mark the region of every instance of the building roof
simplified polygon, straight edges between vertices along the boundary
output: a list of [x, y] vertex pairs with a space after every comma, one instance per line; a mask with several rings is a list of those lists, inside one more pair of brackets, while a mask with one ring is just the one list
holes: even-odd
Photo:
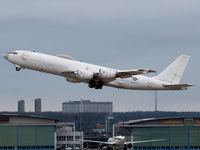
[[3, 125], [53, 125], [57, 123], [58, 121], [58, 120], [46, 118], [44, 117], [31, 115], [27, 115], [11, 114], [3, 114], [1, 115], [0, 116], [0, 126]]
[[97, 102], [95, 101], [86, 100], [82, 100], [80, 101], [73, 101], [63, 102], [63, 104], [112, 104], [112, 102], [108, 102], [104, 101], [106, 102], [102, 101]]
[[132, 127], [136, 127], [151, 126], [185, 126], [187, 121], [190, 121], [193, 126], [200, 126], [200, 118], [194, 117], [167, 117], [163, 118], [150, 118], [142, 119], [132, 120], [125, 122], [120, 122], [115, 125], [116, 126]]

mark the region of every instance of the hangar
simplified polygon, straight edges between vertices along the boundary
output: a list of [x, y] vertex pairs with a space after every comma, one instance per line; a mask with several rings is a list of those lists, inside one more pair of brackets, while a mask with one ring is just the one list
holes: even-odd
[[55, 136], [56, 136], [55, 132], [56, 130], [55, 126], [57, 121], [56, 120], [40, 117], [32, 116], [28, 116], [14, 115], [8, 114], [10, 115], [0, 115], [0, 150], [31, 150], [35, 149], [46, 150], [54, 150], [56, 146], [56, 141]]
[[114, 125], [115, 133], [119, 134], [123, 132], [128, 142], [129, 141], [141, 141], [145, 140], [164, 139], [163, 141], [152, 142], [144, 143], [133, 144], [133, 149], [145, 150], [162, 149], [200, 149], [200, 118], [191, 118], [179, 117], [177, 118], [156, 118], [158, 119], [153, 118], [137, 120], [134, 120], [126, 122], [122, 122]]

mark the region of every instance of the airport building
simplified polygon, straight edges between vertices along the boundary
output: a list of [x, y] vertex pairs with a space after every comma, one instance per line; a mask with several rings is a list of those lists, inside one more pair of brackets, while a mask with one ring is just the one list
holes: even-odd
[[75, 131], [75, 123], [71, 122], [67, 123], [62, 123], [62, 122], [57, 124], [56, 132], [57, 136], [57, 148], [64, 149], [71, 149], [69, 148], [78, 149], [83, 148], [83, 132], [77, 131]]
[[35, 113], [41, 113], [41, 98], [37, 98], [36, 100], [35, 98]]
[[109, 114], [105, 116], [105, 130], [107, 134], [107, 135], [112, 136], [113, 126], [115, 122], [116, 124], [116, 121], [113, 115], [111, 114]]
[[54, 150], [56, 146], [56, 142], [55, 138], [56, 134], [55, 130], [56, 124], [56, 120], [49, 119], [40, 117], [31, 116], [11, 115], [0, 115], [0, 150], [34, 150], [38, 149], [43, 150]]
[[114, 125], [115, 133], [116, 134], [121, 134], [123, 132], [125, 136], [127, 141], [134, 141], [155, 140], [160, 139], [160, 141], [152, 142], [141, 143], [133, 144], [133, 149], [138, 150], [136, 149], [143, 150], [153, 150], [180, 149], [200, 149], [200, 118], [186, 118], [182, 117], [184, 118], [167, 118], [153, 119], [149, 119], [135, 120], [122, 123], [118, 123]]
[[[70, 147], [71, 148], [80, 147], [82, 146], [82, 142], [78, 142], [74, 139], [82, 139], [83, 132], [76, 132], [75, 129], [75, 124], [73, 123], [62, 122], [62, 123], [57, 121], [57, 120], [45, 118], [44, 117], [32, 116], [14, 115], [8, 114], [10, 115], [0, 115], [0, 150], [54, 150], [61, 147], [65, 146], [64, 148]], [[68, 141], [64, 141], [64, 139], [69, 139]]]
[[62, 105], [62, 111], [65, 113], [70, 112], [68, 113], [72, 113], [89, 112], [95, 112], [99, 113], [103, 112], [110, 113], [113, 111], [113, 106], [112, 102], [92, 102], [89, 100], [82, 100], [80, 101], [74, 101], [64, 102]]
[[24, 100], [20, 100], [19, 102], [18, 100], [18, 112], [25, 112], [25, 101]]

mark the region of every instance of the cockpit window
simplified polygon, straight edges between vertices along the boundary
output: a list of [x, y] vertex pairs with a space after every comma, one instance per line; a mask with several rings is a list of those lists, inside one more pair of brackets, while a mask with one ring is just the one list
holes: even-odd
[[15, 52], [10, 52], [6, 54], [13, 54], [17, 55], [19, 53]]

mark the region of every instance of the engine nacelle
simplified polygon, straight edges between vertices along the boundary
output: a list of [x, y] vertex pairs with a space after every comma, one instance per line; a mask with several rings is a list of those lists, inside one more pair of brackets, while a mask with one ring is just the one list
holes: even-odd
[[77, 70], [76, 75], [77, 78], [81, 80], [89, 80], [93, 79], [94, 74], [91, 72], [81, 70]]
[[76, 79], [67, 77], [66, 80], [72, 83], [80, 83], [81, 81]]
[[127, 145], [127, 148], [130, 148], [128, 149], [132, 148], [132, 144], [130, 143]]
[[100, 69], [99, 72], [99, 77], [103, 78], [104, 79], [111, 79], [116, 77], [116, 71], [106, 71], [102, 69]]

